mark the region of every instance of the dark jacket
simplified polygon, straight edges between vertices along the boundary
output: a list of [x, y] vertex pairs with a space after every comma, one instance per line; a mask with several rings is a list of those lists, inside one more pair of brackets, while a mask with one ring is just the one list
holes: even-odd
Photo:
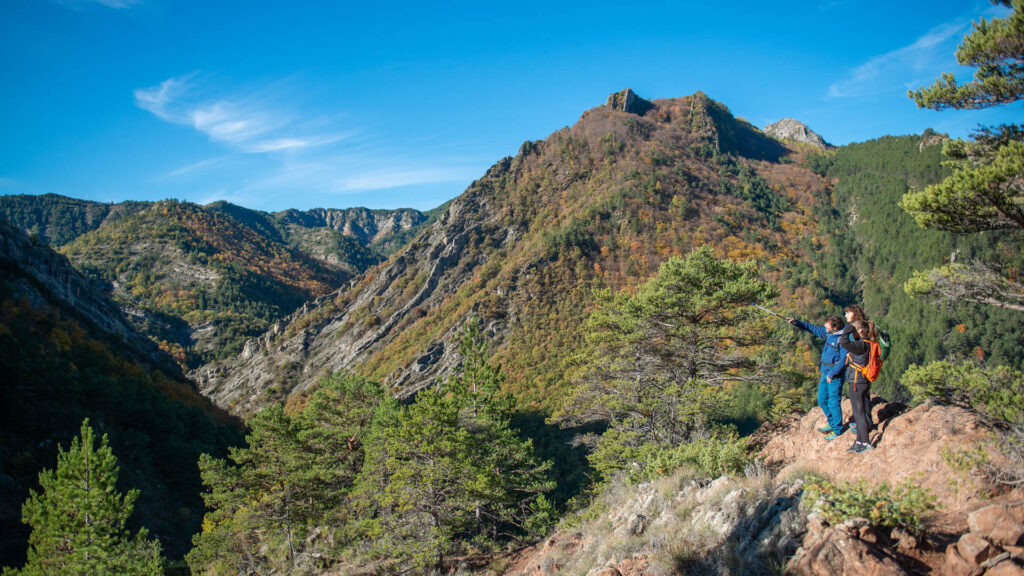
[[840, 334], [831, 334], [822, 326], [813, 325], [799, 320], [796, 320], [796, 326], [809, 332], [816, 336], [825, 340], [821, 355], [819, 370], [823, 374], [830, 378], [834, 378], [841, 375], [846, 367], [845, 362], [845, 352], [838, 346]]
[[849, 355], [844, 359], [844, 363], [850, 364], [847, 368], [845, 381], [851, 383], [855, 383], [867, 382], [867, 380], [853, 364], [863, 367], [869, 362], [871, 346], [868, 342], [861, 340], [852, 340], [851, 335], [853, 328], [852, 324], [847, 324], [839, 335], [838, 345]]

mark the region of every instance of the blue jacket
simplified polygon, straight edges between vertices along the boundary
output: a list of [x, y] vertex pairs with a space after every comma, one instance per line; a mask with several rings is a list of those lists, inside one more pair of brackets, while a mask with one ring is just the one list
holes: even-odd
[[838, 343], [840, 338], [841, 333], [829, 334], [823, 326], [814, 325], [798, 320], [795, 325], [811, 333], [817, 337], [826, 340], [822, 350], [819, 371], [829, 377], [842, 379], [846, 365], [846, 351], [840, 348]]

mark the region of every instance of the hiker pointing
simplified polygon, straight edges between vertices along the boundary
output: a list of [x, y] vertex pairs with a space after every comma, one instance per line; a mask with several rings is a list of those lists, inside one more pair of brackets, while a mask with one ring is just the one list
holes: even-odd
[[818, 403], [826, 417], [827, 425], [818, 430], [826, 434], [825, 439], [831, 441], [843, 433], [841, 399], [846, 365], [845, 360], [845, 352], [839, 348], [839, 338], [845, 323], [838, 315], [831, 315], [826, 318], [824, 326], [818, 326], [793, 318], [785, 318], [789, 323], [825, 340], [821, 355], [819, 370], [820, 376], [818, 387]]

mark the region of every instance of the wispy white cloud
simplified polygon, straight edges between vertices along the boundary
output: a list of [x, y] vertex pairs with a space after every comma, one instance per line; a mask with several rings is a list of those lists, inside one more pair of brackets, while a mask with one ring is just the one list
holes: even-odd
[[346, 126], [346, 114], [313, 105], [301, 96], [305, 91], [292, 79], [246, 89], [216, 89], [211, 79], [195, 74], [165, 79], [157, 85], [134, 90], [135, 106], [166, 122], [189, 127], [227, 149], [226, 154], [187, 164], [156, 177], [154, 181], [165, 182], [188, 178], [197, 182], [218, 182], [214, 187], [196, 195], [204, 204], [220, 199], [251, 206], [267, 203], [267, 198], [306, 193], [326, 196], [402, 189], [406, 192], [432, 186], [452, 189], [453, 195], [485, 169], [487, 159], [466, 158], [442, 152], [450, 143], [403, 141], [401, 147], [382, 145], [370, 128], [387, 120], [363, 120], [363, 126]]
[[198, 83], [196, 73], [181, 77], [170, 78], [157, 85], [133, 91], [137, 106], [168, 122], [190, 126], [216, 142], [245, 153], [265, 153], [312, 148], [327, 145], [355, 135], [358, 131], [351, 129], [344, 130], [320, 118], [303, 118], [289, 111], [289, 100], [271, 88], [257, 89], [247, 93], [241, 92], [209, 95]]
[[844, 77], [830, 86], [828, 93], [829, 98], [845, 98], [865, 96], [893, 91], [903, 91], [929, 82], [941, 72], [949, 68], [956, 42], [969, 27], [969, 23], [957, 22], [937, 26], [907, 46], [874, 57], [853, 69]]
[[234, 156], [231, 154], [227, 154], [188, 164], [159, 176], [154, 180], [159, 181], [167, 181], [196, 172], [214, 167], [222, 164]]

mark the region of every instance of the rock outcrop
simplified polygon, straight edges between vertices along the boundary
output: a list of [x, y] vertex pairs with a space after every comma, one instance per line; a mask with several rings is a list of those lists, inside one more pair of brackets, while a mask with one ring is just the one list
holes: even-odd
[[[983, 498], [977, 486], [959, 482], [967, 477], [952, 471], [941, 455], [943, 447], [985, 443], [984, 427], [972, 413], [955, 407], [922, 405], [912, 410], [875, 399], [873, 414], [879, 428], [871, 435], [876, 449], [860, 454], [846, 454], [852, 435], [829, 443], [817, 430], [824, 418], [819, 408], [776, 425], [766, 425], [753, 437], [765, 467], [752, 466], [743, 477], [722, 477], [711, 482], [664, 479], [632, 487], [614, 482], [597, 503], [606, 510], [599, 518], [553, 536], [506, 559], [506, 576], [526, 576], [576, 574], [638, 576], [671, 573], [704, 573], [753, 574], [784, 569], [786, 573], [808, 576], [847, 574], [890, 576], [925, 573], [959, 575], [1024, 574], [1024, 496], [1018, 491]], [[840, 481], [896, 484], [909, 479], [931, 490], [941, 504], [934, 535], [922, 538], [900, 529], [877, 528], [861, 517], [830, 526], [804, 497], [802, 477], [810, 472]]]
[[780, 140], [785, 140], [807, 144], [822, 150], [827, 149], [831, 147], [820, 135], [811, 130], [804, 124], [792, 118], [785, 118], [764, 127], [764, 132], [769, 135]]
[[922, 151], [926, 148], [943, 144], [943, 142], [949, 139], [948, 134], [935, 132], [933, 129], [926, 129], [922, 135], [919, 147], [919, 151]]
[[[864, 480], [872, 484], [887, 482], [891, 485], [911, 480], [932, 492], [947, 512], [964, 514], [984, 501], [970, 479], [964, 477], [965, 487], [951, 481], [962, 477], [951, 469], [944, 454], [948, 449], [968, 446], [985, 441], [985, 428], [974, 414], [961, 408], [923, 404], [912, 409], [897, 403], [888, 403], [877, 396], [872, 396], [872, 410], [874, 421], [879, 423], [872, 436], [876, 449], [859, 455], [847, 454], [845, 450], [855, 440], [851, 431], [830, 442], [816, 430], [825, 420], [819, 407], [800, 417], [794, 417], [780, 426], [763, 428], [755, 436], [756, 442], [762, 446], [760, 453], [766, 464], [783, 475], [799, 471], [811, 471], [829, 477], [852, 482]], [[846, 414], [852, 414], [849, 401], [844, 399], [843, 408]]]
[[963, 534], [956, 543], [947, 546], [943, 568], [946, 574], [955, 575], [1024, 576], [1024, 500], [1014, 500], [994, 504], [977, 509], [968, 515], [969, 531]]
[[384, 241], [393, 235], [410, 229], [424, 222], [428, 218], [425, 214], [416, 210], [407, 209], [389, 210], [372, 210], [364, 208], [334, 209], [318, 208], [304, 211], [288, 210], [274, 214], [284, 225], [294, 225], [305, 228], [329, 228], [354, 238], [365, 244], [371, 244]]
[[[598, 519], [584, 526], [581, 532], [555, 535], [509, 559], [505, 576], [533, 576], [584, 573], [635, 576], [665, 573], [681, 560], [694, 572], [702, 573], [720, 563], [745, 566], [755, 572], [758, 566], [778, 565], [795, 552], [805, 528], [807, 513], [800, 508], [801, 480], [771, 486], [756, 471], [752, 476], [736, 479], [725, 477], [712, 481], [687, 481], [677, 488], [668, 480], [635, 486], [628, 497], [615, 501], [609, 498], [609, 510]], [[613, 490], [629, 490], [620, 485]]]
[[613, 109], [642, 116], [649, 110], [655, 106], [652, 103], [636, 95], [631, 89], [627, 89], [613, 93], [607, 99], [606, 106]]

